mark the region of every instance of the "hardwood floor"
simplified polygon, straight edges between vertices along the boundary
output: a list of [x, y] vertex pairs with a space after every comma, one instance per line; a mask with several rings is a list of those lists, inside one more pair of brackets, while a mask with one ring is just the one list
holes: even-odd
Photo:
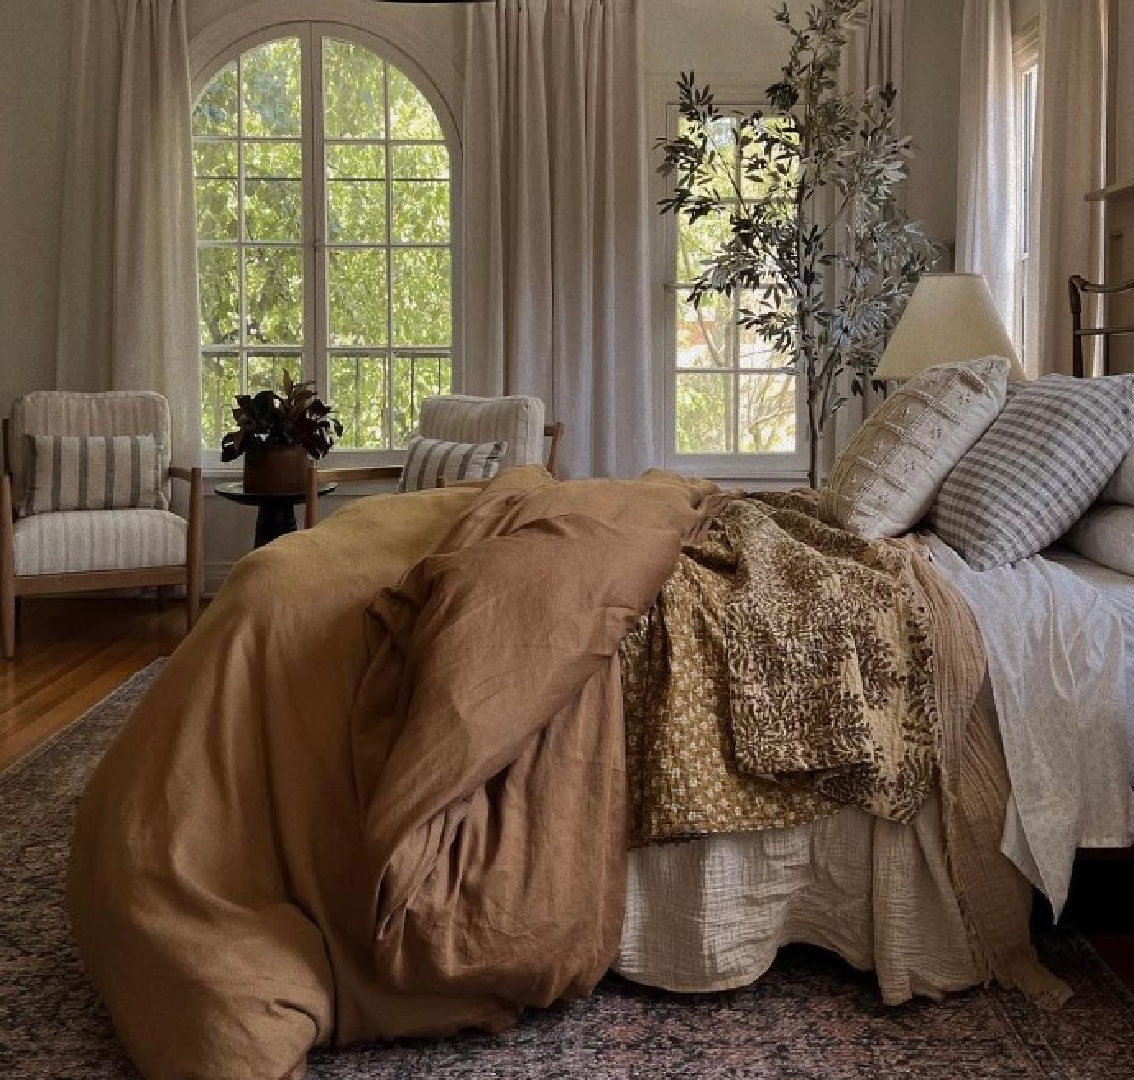
[[30, 598], [24, 599], [17, 656], [12, 660], [0, 660], [0, 769], [7, 766], [72, 721], [153, 660], [170, 654], [184, 636], [185, 620], [183, 603], [171, 601], [163, 612], [154, 599]]

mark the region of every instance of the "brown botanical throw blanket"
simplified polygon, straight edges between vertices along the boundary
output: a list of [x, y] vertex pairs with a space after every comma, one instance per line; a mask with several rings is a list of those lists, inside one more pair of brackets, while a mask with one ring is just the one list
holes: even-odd
[[70, 867], [67, 908], [88, 973], [104, 997], [120, 1037], [148, 1080], [278, 1080], [301, 1077], [310, 1046], [510, 1024], [522, 1008], [589, 992], [613, 960], [622, 927], [626, 858], [624, 753], [617, 646], [662, 586], [711, 486], [658, 474], [639, 481], [556, 484], [541, 470], [516, 470], [480, 493], [459, 489], [363, 500], [313, 530], [277, 541], [242, 561], [102, 760], [81, 802]]
[[939, 663], [929, 636], [925, 594], [912, 568], [912, 549], [891, 541], [870, 542], [818, 522], [813, 499], [801, 494], [761, 494], [730, 500], [694, 544], [688, 545], [657, 601], [623, 644], [621, 655], [626, 704], [633, 839], [635, 843], [711, 833], [793, 826], [836, 812], [842, 803], [903, 823], [914, 819], [935, 780], [940, 737], [934, 686]]

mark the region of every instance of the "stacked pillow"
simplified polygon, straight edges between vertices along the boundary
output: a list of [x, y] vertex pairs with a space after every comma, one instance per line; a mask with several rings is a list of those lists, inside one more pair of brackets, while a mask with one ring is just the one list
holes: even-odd
[[1130, 451], [1125, 457], [1103, 491], [1097, 504], [1076, 523], [1064, 539], [1066, 544], [1092, 561], [1130, 575], [1134, 575], [1134, 451]]
[[999, 415], [1005, 403], [1009, 361], [999, 357], [987, 357], [971, 361], [940, 365], [921, 373], [888, 398], [855, 434], [835, 464], [827, 487], [820, 493], [819, 512], [823, 520], [872, 539], [899, 535], [912, 529], [929, 511], [943, 481]]
[[929, 515], [930, 526], [976, 570], [990, 569], [1032, 556], [1061, 537], [1079, 520], [1102, 491], [1131, 447], [1134, 384], [1126, 377], [1083, 379], [1054, 375], [1014, 388], [1001, 414], [945, 480]]

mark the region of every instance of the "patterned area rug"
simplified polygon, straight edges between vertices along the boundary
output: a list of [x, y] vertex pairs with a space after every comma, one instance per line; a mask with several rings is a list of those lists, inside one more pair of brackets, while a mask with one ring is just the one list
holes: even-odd
[[[705, 997], [655, 993], [611, 977], [591, 999], [531, 1015], [504, 1037], [467, 1036], [443, 1042], [405, 1042], [313, 1057], [309, 1080], [380, 1080], [494, 1078], [501, 1080], [736, 1078], [803, 1080], [1134, 1080], [1134, 1000], [1079, 935], [1054, 932], [1040, 943], [1046, 961], [1075, 988], [1073, 1001], [1055, 1014], [1039, 1013], [1013, 993], [975, 990], [938, 1004], [922, 1002], [895, 1009], [881, 1006], [873, 979], [816, 950], [787, 950], [771, 972], [753, 988]], [[13, 1080], [138, 1080], [116, 1042], [108, 1018], [82, 973], [61, 908], [62, 888], [74, 807], [89, 772], [156, 672], [156, 666], [136, 676], [60, 736], [0, 776], [0, 1078]]]

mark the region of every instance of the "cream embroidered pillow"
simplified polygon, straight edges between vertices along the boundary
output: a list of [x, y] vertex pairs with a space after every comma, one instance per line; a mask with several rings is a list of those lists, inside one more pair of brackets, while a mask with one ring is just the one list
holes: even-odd
[[901, 387], [865, 422], [836, 461], [826, 488], [820, 494], [819, 506], [821, 519], [870, 539], [900, 535], [912, 529], [928, 512], [944, 479], [995, 420], [1005, 403], [1009, 363], [1006, 358], [989, 357], [930, 368]]

